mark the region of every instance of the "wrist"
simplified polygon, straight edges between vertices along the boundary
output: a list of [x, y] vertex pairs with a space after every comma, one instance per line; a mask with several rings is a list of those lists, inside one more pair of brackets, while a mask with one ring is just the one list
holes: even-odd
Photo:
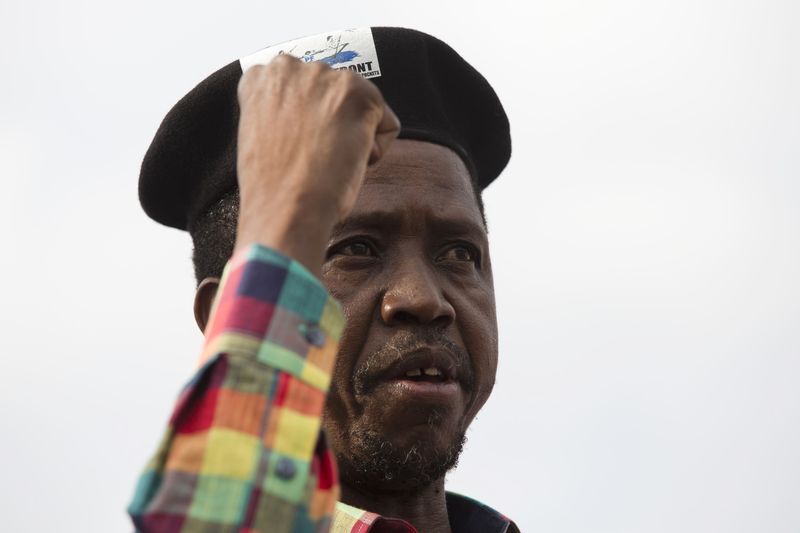
[[243, 202], [240, 211], [234, 253], [254, 244], [259, 244], [273, 249], [302, 263], [313, 274], [319, 278], [327, 244], [336, 217], [326, 207], [314, 208], [305, 207], [299, 202], [283, 202], [279, 207], [275, 201], [267, 205], [258, 205]]

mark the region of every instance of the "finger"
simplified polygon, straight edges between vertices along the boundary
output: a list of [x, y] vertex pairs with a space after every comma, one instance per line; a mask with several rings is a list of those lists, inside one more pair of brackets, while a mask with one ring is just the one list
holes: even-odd
[[392, 142], [396, 139], [400, 132], [401, 126], [399, 119], [390, 107], [384, 103], [383, 106], [383, 114], [376, 128], [373, 144], [368, 164], [371, 165], [377, 162], [387, 151]]

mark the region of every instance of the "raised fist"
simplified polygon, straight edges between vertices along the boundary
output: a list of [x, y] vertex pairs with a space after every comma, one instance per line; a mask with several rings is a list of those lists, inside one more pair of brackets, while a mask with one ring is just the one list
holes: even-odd
[[[265, 66], [251, 67], [243, 75], [237, 88], [241, 114], [239, 127], [237, 168], [241, 199], [237, 248], [255, 242], [274, 247], [303, 262], [316, 274], [321, 264], [325, 243], [334, 224], [351, 210], [363, 181], [367, 166], [380, 158], [400, 131], [399, 120], [386, 104], [378, 88], [370, 82], [346, 70], [337, 72], [323, 63], [304, 63], [288, 55], [281, 55]], [[319, 249], [308, 251], [308, 245]], [[322, 239], [312, 238], [322, 234]]]

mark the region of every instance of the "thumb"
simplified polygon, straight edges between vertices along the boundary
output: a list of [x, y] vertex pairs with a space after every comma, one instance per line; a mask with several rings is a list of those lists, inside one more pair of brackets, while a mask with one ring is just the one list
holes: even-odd
[[375, 164], [385, 154], [392, 142], [396, 139], [400, 132], [401, 126], [399, 119], [387, 103], [383, 103], [383, 114], [376, 128], [375, 134], [368, 162], [369, 165]]

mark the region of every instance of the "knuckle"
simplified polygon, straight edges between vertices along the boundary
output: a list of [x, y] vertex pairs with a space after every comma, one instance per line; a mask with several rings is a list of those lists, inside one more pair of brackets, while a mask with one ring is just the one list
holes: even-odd
[[329, 66], [325, 63], [321, 61], [314, 61], [307, 66], [314, 71], [318, 73], [325, 72], [331, 70]]
[[348, 98], [360, 100], [364, 99], [368, 96], [368, 92], [365, 89], [364, 84], [364, 80], [348, 71], [343, 71], [339, 77], [339, 81], [342, 89], [348, 97]]
[[273, 58], [270, 62], [271, 65], [278, 66], [286, 66], [291, 65], [299, 61], [294, 57], [289, 54], [283, 53]]
[[261, 76], [265, 68], [263, 65], [254, 65], [243, 72], [237, 86], [237, 92], [240, 98], [249, 94], [253, 87]]
[[361, 77], [348, 70], [339, 71], [340, 76], [343, 81], [344, 85], [349, 89], [353, 91], [357, 91], [361, 88], [363, 81]]
[[293, 71], [299, 63], [299, 60], [288, 54], [280, 54], [271, 60], [266, 66], [265, 70], [272, 76], [279, 75]]
[[246, 80], [250, 80], [251, 78], [256, 77], [263, 71], [265, 67], [259, 64], [256, 64], [244, 71], [241, 80], [243, 83]]
[[350, 89], [354, 97], [358, 99], [366, 109], [379, 111], [383, 105], [383, 99], [379, 90], [370, 82], [356, 75], [350, 75]]

